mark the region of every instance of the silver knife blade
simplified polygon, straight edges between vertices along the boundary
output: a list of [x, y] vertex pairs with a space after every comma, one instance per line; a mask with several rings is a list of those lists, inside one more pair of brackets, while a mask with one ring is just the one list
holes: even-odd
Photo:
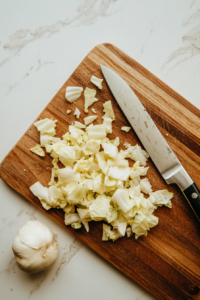
[[158, 170], [164, 179], [169, 183], [177, 183], [182, 190], [186, 189], [189, 186], [194, 182], [192, 180], [182, 166], [180, 162], [158, 129], [150, 116], [136, 95], [133, 91], [129, 86], [120, 76], [110, 69], [102, 65], [100, 65], [102, 72], [109, 87], [114, 97], [118, 103], [140, 140], [144, 147], [146, 149]]

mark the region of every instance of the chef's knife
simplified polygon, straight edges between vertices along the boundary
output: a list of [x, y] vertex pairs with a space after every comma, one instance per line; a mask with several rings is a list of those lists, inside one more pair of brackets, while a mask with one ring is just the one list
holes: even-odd
[[102, 72], [109, 87], [113, 95], [142, 143], [145, 149], [146, 149], [155, 165], [162, 176], [168, 184], [176, 183], [183, 193], [200, 222], [200, 192], [196, 185], [185, 170], [180, 162], [160, 132], [142, 104], [136, 95], [124, 80], [112, 70], [102, 65], [100, 65]]

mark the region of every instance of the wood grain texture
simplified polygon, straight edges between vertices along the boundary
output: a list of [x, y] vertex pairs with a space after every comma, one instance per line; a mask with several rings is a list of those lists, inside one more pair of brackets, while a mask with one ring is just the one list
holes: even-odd
[[[69, 226], [64, 225], [64, 214], [59, 210], [44, 211], [39, 201], [28, 188], [37, 181], [47, 186], [50, 179], [51, 165], [52, 160], [47, 153], [43, 159], [28, 150], [39, 142], [39, 132], [32, 124], [29, 129], [1, 163], [0, 172], [1, 178], [13, 188], [103, 257], [158, 298], [178, 300], [189, 299], [200, 299], [200, 226], [187, 202], [176, 185], [167, 186], [151, 161], [147, 162], [150, 167], [148, 177], [154, 190], [166, 188], [174, 194], [172, 209], [160, 208], [154, 214], [159, 217], [159, 225], [152, 229], [147, 237], [142, 237], [137, 240], [122, 238], [114, 242], [102, 242], [102, 223], [91, 222], [89, 235], [82, 229], [76, 231]], [[56, 136], [60, 137], [68, 130], [68, 126], [75, 120], [72, 112], [69, 116], [66, 112], [68, 108], [74, 112], [77, 106], [81, 112], [80, 122], [86, 115], [83, 110], [84, 98], [82, 93], [81, 98], [72, 104], [65, 102], [65, 90], [68, 85], [95, 88], [90, 79], [92, 74], [102, 79], [99, 63], [109, 67], [119, 74], [127, 82], [137, 95], [153, 119], [186, 170], [200, 189], [200, 111], [139, 64], [116, 47], [110, 44], [101, 44], [94, 48], [86, 57], [40, 115], [37, 120], [47, 117], [58, 120], [56, 131]], [[117, 120], [113, 124], [113, 133], [108, 137], [113, 138], [119, 135], [122, 146], [126, 140], [133, 145], [140, 142], [132, 129], [129, 133], [121, 132], [120, 127], [129, 125], [112, 96], [104, 80], [103, 83], [103, 91], [97, 90], [96, 97], [100, 100], [92, 105], [97, 111], [98, 118], [93, 124], [102, 123], [102, 103], [111, 99]], [[88, 115], [93, 114], [90, 106]]]

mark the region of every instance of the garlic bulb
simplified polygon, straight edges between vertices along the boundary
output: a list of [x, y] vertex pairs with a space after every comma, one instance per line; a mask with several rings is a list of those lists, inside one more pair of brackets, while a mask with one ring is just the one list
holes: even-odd
[[20, 269], [28, 273], [36, 273], [40, 271], [45, 270], [53, 264], [57, 258], [58, 254], [58, 246], [56, 241], [54, 235], [46, 225], [38, 221], [34, 220], [33, 221], [29, 221], [24, 224], [19, 230], [17, 235], [14, 240], [12, 248], [15, 256], [16, 261]]

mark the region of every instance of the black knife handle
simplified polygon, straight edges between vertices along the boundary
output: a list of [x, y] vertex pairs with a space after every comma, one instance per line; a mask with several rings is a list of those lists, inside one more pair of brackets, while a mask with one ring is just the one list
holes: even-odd
[[194, 183], [191, 185], [186, 189], [183, 192], [190, 205], [197, 217], [200, 222], [200, 192], [195, 183]]

